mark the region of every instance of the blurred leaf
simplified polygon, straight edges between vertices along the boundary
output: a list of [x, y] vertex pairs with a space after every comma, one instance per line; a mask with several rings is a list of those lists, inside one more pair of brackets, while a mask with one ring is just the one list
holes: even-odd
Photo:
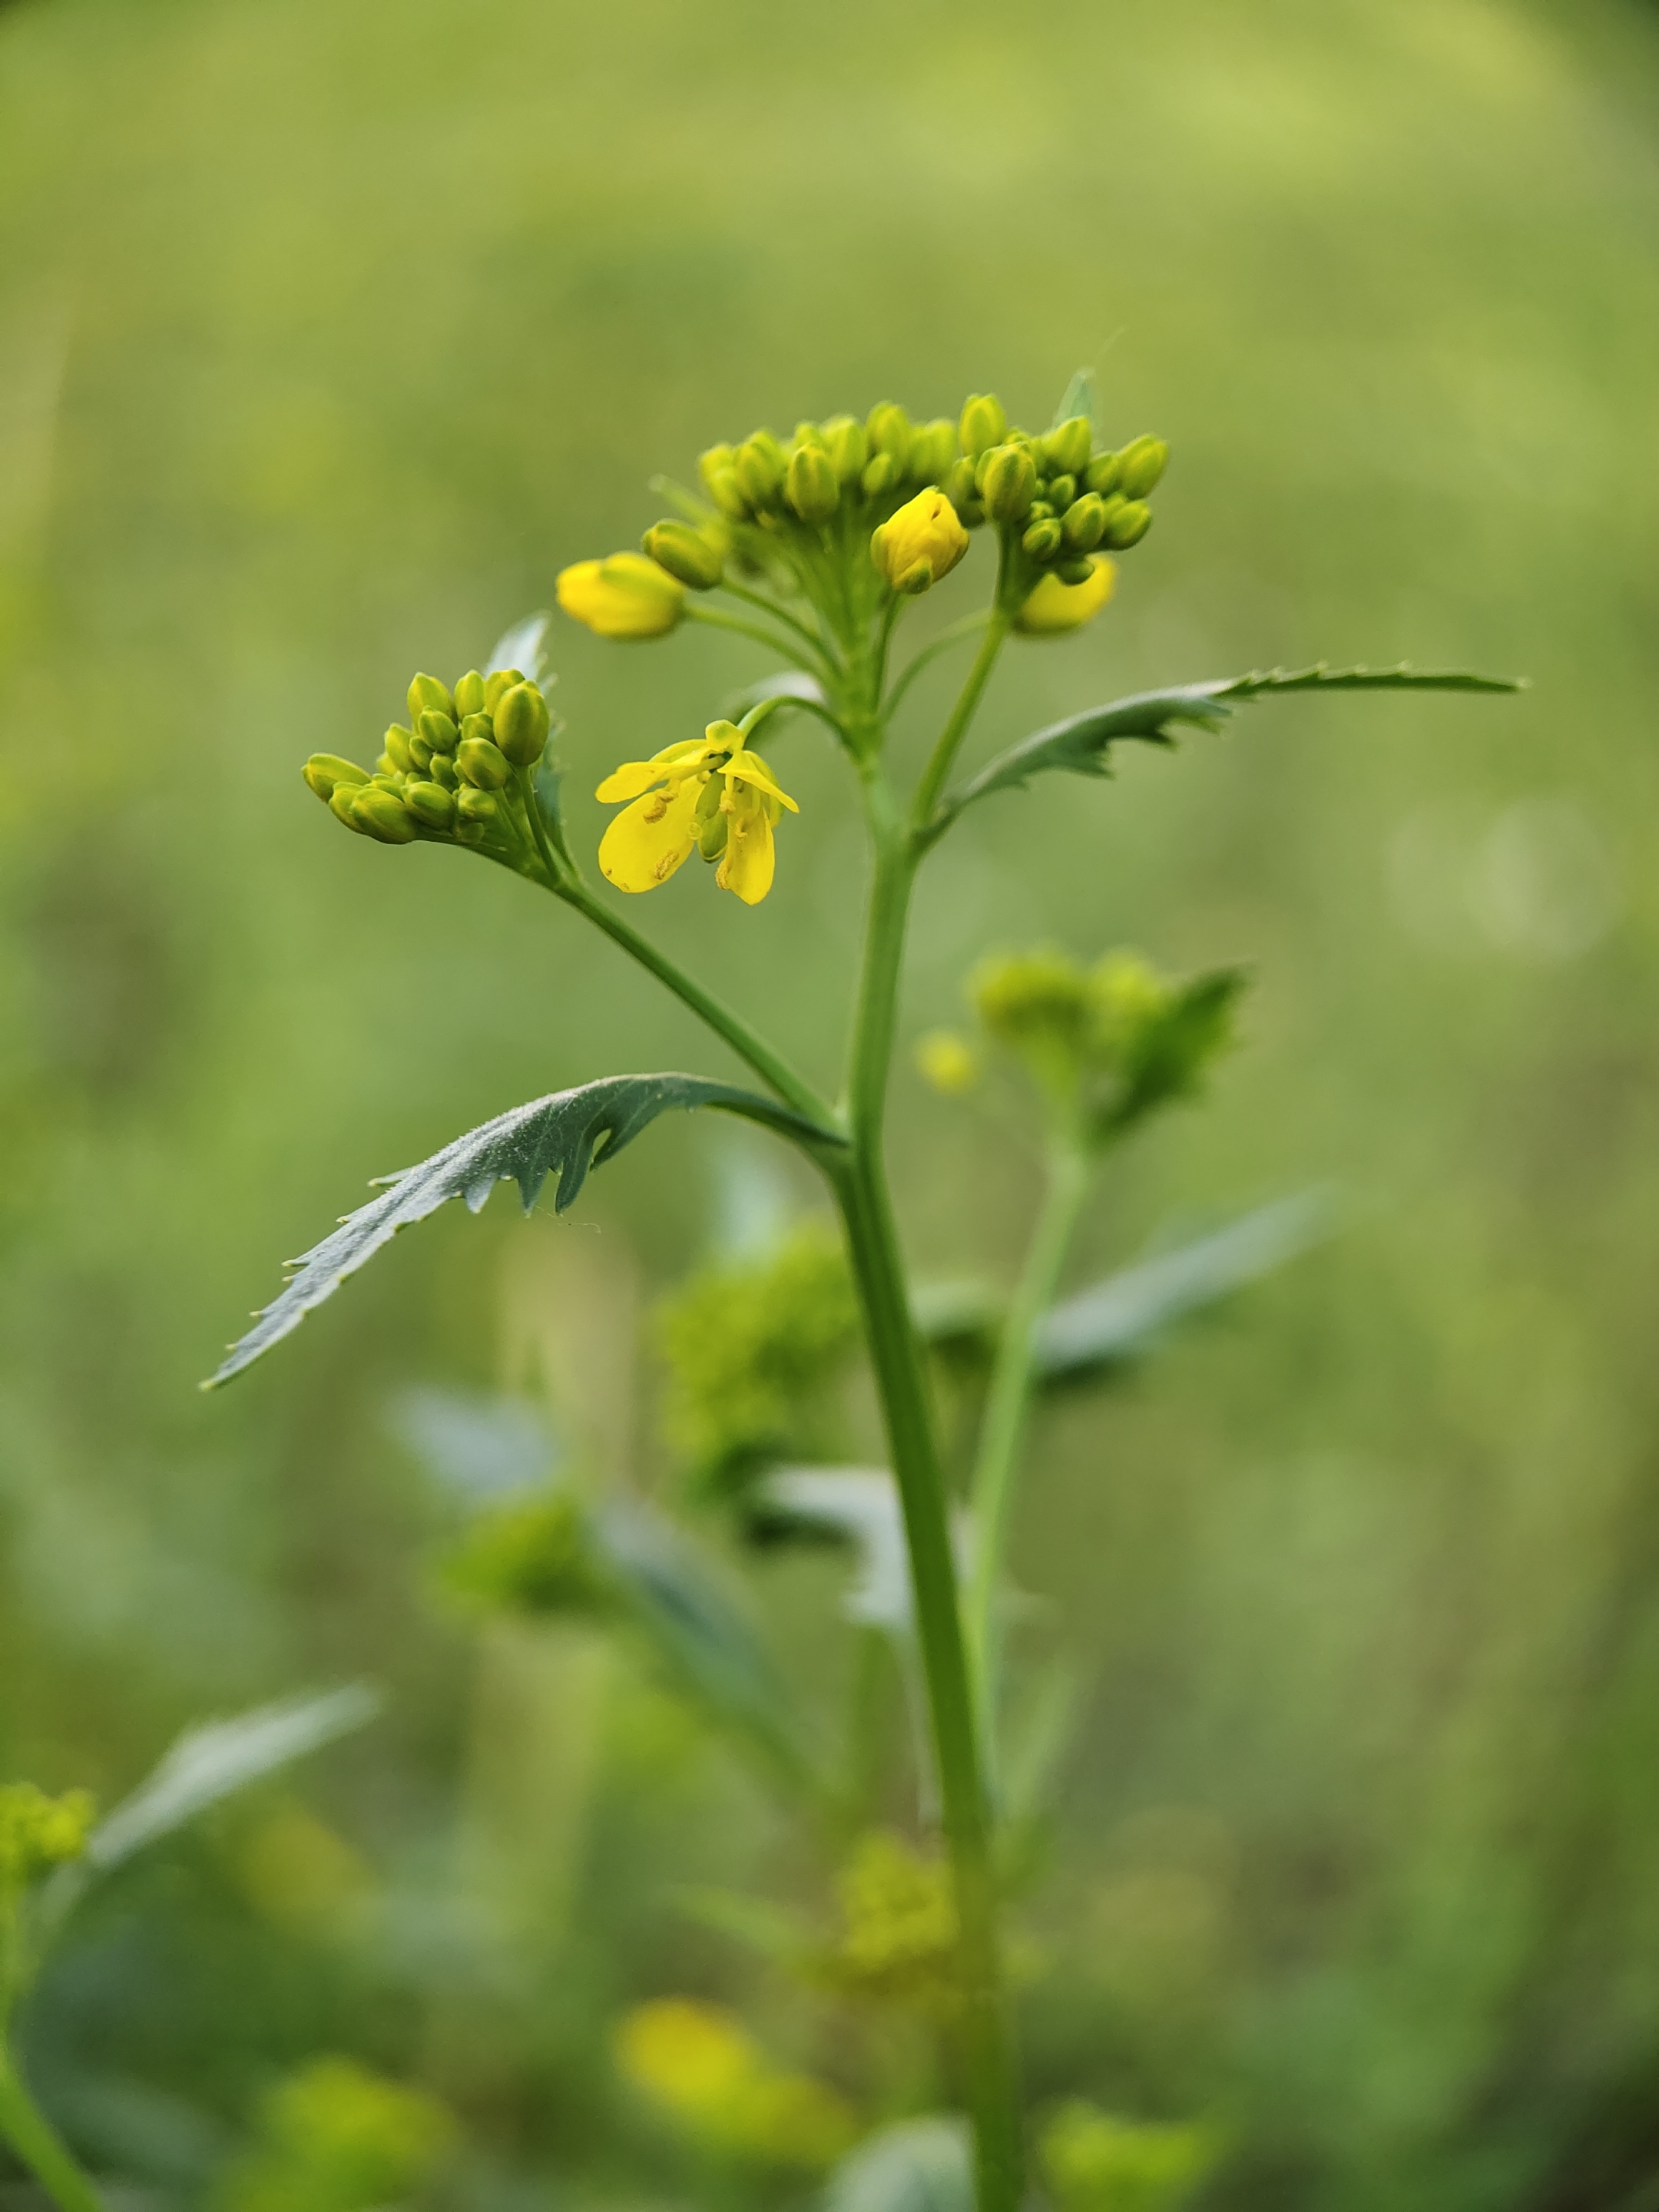
[[565, 1212], [578, 1196], [590, 1168], [605, 1164], [666, 1109], [710, 1107], [738, 1114], [798, 1139], [826, 1141], [828, 1133], [759, 1095], [701, 1077], [667, 1073], [615, 1076], [543, 1097], [480, 1125], [417, 1166], [375, 1181], [388, 1186], [385, 1194], [344, 1218], [339, 1229], [291, 1264], [294, 1273], [277, 1300], [256, 1316], [257, 1326], [238, 1341], [204, 1388], [221, 1384], [261, 1357], [404, 1227], [424, 1218], [453, 1197], [464, 1197], [470, 1211], [479, 1212], [499, 1180], [515, 1179], [528, 1214], [550, 1173], [557, 1176], [556, 1211]]
[[860, 1557], [860, 1577], [843, 1599], [843, 1612], [849, 1620], [896, 1633], [908, 1633], [912, 1618], [908, 1547], [897, 1487], [887, 1469], [789, 1468], [771, 1474], [758, 1486], [757, 1498], [769, 1514], [830, 1531], [854, 1546]]
[[1200, 1086], [1205, 1068], [1231, 1042], [1233, 1006], [1248, 981], [1243, 969], [1215, 969], [1168, 988], [1154, 1013], [1139, 1024], [1123, 1048], [1117, 1097], [1091, 1120], [1095, 1133], [1099, 1139], [1122, 1134], [1164, 1106], [1189, 1097]]
[[398, 1437], [447, 1492], [469, 1504], [483, 1504], [538, 1485], [560, 1463], [560, 1449], [538, 1409], [520, 1399], [421, 1387], [399, 1394], [391, 1407], [391, 1422]]
[[1146, 1350], [1160, 1332], [1187, 1315], [1202, 1310], [1312, 1247], [1331, 1234], [1332, 1197], [1326, 1190], [1312, 1189], [1268, 1204], [1204, 1237], [1120, 1272], [1051, 1310], [1038, 1328], [1033, 1366], [1039, 1380], [1054, 1383], [1085, 1376]]
[[975, 2196], [970, 2138], [967, 2121], [953, 2116], [939, 2115], [897, 2123], [871, 2137], [844, 2160], [830, 2180], [823, 2200], [823, 2212], [973, 2212]]
[[1093, 422], [1095, 415], [1095, 376], [1093, 368], [1085, 366], [1074, 372], [1065, 389], [1055, 412], [1051, 428], [1057, 428], [1065, 422], [1080, 415]]
[[1079, 1714], [1079, 1678], [1075, 1668], [1063, 1659], [1056, 1659], [1044, 1671], [1012, 1723], [1004, 1729], [1008, 1740], [1001, 1763], [1001, 1793], [1004, 1815], [1012, 1828], [1031, 1821], [1042, 1808], [1056, 1772], [1074, 1734]]
[[203, 1723], [181, 1735], [152, 1773], [93, 1831], [83, 1864], [97, 1874], [106, 1873], [149, 1844], [172, 1832], [241, 1788], [368, 1723], [383, 1709], [380, 1693], [364, 1684], [352, 1684], [319, 1695], [286, 1699], [255, 1709], [232, 1719]]
[[487, 675], [514, 667], [533, 682], [544, 688], [550, 679], [546, 672], [544, 638], [551, 619], [550, 612], [543, 610], [528, 617], [506, 631], [495, 645], [483, 673]]
[[751, 1624], [708, 1562], [669, 1520], [638, 1502], [605, 1504], [593, 1517], [596, 1542], [639, 1627], [672, 1681], [720, 1721], [756, 1745], [771, 1763], [799, 1783], [809, 1778], [805, 1721]]
[[1004, 1294], [987, 1282], [964, 1278], [919, 1283], [912, 1286], [911, 1313], [918, 1335], [931, 1347], [989, 1355], [1006, 1306]]
[[1321, 664], [1298, 672], [1272, 671], [1139, 694], [1077, 714], [1040, 730], [994, 758], [958, 792], [945, 798], [929, 832], [935, 836], [968, 805], [998, 790], [1022, 787], [1032, 775], [1056, 769], [1101, 777], [1111, 775], [1108, 755], [1114, 741], [1130, 738], [1166, 746], [1175, 744], [1174, 731], [1183, 723], [1217, 731], [1238, 705], [1273, 692], [1401, 690], [1501, 694], [1521, 690], [1519, 683], [1462, 672], [1416, 672], [1406, 666], [1375, 672], [1358, 667], [1334, 672]]
[[787, 1909], [755, 1895], [709, 1886], [686, 1886], [671, 1892], [671, 1901], [686, 1918], [710, 1930], [728, 1936], [774, 1963], [792, 1966], [812, 1953], [817, 1939], [810, 1923]]

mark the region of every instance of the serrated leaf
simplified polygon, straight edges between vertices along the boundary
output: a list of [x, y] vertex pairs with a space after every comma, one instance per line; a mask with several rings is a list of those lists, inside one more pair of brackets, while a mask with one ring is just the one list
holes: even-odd
[[541, 687], [550, 680], [546, 672], [544, 638], [551, 620], [550, 611], [541, 611], [529, 616], [507, 629], [495, 643], [483, 672], [487, 675], [514, 667]]
[[1095, 375], [1092, 367], [1082, 367], [1073, 373], [1063, 393], [1050, 427], [1054, 428], [1078, 416], [1086, 416], [1093, 422], [1095, 413]]
[[735, 1113], [803, 1142], [836, 1143], [841, 1140], [777, 1103], [734, 1086], [690, 1074], [614, 1076], [532, 1101], [473, 1129], [416, 1167], [375, 1181], [386, 1186], [384, 1195], [345, 1217], [334, 1232], [292, 1263], [291, 1278], [274, 1304], [261, 1312], [204, 1387], [219, 1386], [263, 1355], [404, 1227], [423, 1219], [454, 1197], [461, 1197], [474, 1214], [482, 1209], [499, 1180], [516, 1180], [525, 1211], [531, 1212], [549, 1175], [557, 1177], [556, 1211], [565, 1212], [578, 1196], [590, 1169], [606, 1164], [666, 1109], [708, 1107]]
[[971, 2138], [967, 2121], [955, 2115], [934, 2115], [892, 2124], [865, 2141], [842, 2162], [830, 2179], [823, 2202], [823, 2212], [974, 2212], [975, 2191]]
[[203, 1723], [182, 1735], [149, 1778], [98, 1825], [89, 1839], [85, 1863], [96, 1873], [106, 1873], [141, 1849], [173, 1832], [233, 1793], [368, 1723], [380, 1713], [383, 1703], [378, 1691], [357, 1683], [326, 1693], [274, 1702], [228, 1720]]
[[1354, 668], [1334, 671], [1320, 664], [1298, 672], [1255, 672], [1241, 677], [1145, 692], [1087, 710], [1040, 730], [994, 758], [959, 791], [945, 799], [929, 833], [936, 835], [967, 805], [997, 791], [1024, 787], [1032, 775], [1054, 769], [1108, 777], [1111, 744], [1125, 739], [1170, 747], [1182, 724], [1217, 731], [1239, 706], [1271, 694], [1325, 691], [1431, 691], [1490, 694], [1511, 693], [1522, 688], [1516, 681], [1483, 677], [1468, 672], [1419, 672], [1404, 665], [1386, 672]]
[[1145, 1351], [1161, 1333], [1177, 1321], [1215, 1303], [1317, 1244], [1332, 1232], [1334, 1208], [1330, 1193], [1315, 1188], [1261, 1206], [1212, 1233], [1114, 1274], [1050, 1310], [1038, 1328], [1034, 1352], [1034, 1373], [1040, 1381], [1054, 1384], [1089, 1376]]
[[613, 1501], [599, 1509], [592, 1522], [597, 1545], [637, 1625], [671, 1680], [714, 1717], [751, 1741], [778, 1767], [799, 1782], [809, 1775], [804, 1724], [787, 1688], [749, 1620], [712, 1565], [666, 1517], [636, 1502]]

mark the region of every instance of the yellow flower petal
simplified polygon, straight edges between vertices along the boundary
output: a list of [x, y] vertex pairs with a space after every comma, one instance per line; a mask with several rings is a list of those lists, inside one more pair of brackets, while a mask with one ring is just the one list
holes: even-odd
[[732, 795], [726, 848], [715, 873], [718, 885], [732, 891], [748, 905], [756, 905], [768, 895], [775, 876], [775, 851], [772, 823], [763, 800], [744, 799], [741, 793]]
[[664, 780], [662, 769], [655, 761], [625, 763], [604, 780], [594, 793], [597, 799], [608, 804], [620, 803], [635, 799]]
[[797, 804], [784, 793], [773, 779], [769, 767], [763, 757], [745, 748], [733, 755], [726, 763], [723, 771], [729, 787], [736, 781], [765, 791], [791, 811], [799, 812]]
[[1110, 599], [1115, 585], [1116, 566], [1103, 554], [1091, 555], [1092, 570], [1088, 580], [1069, 586], [1052, 573], [1043, 576], [1024, 602], [1015, 619], [1014, 628], [1022, 634], [1036, 636], [1063, 635], [1092, 618]]
[[599, 856], [602, 873], [618, 888], [628, 892], [645, 892], [666, 881], [692, 852], [696, 840], [694, 814], [703, 778], [687, 778], [677, 792], [654, 791], [637, 799], [611, 823], [601, 842]]
[[683, 611], [684, 587], [643, 555], [624, 552], [600, 560], [582, 561], [563, 569], [556, 580], [556, 595], [562, 609], [602, 636], [622, 641], [645, 640], [662, 635], [675, 626]]

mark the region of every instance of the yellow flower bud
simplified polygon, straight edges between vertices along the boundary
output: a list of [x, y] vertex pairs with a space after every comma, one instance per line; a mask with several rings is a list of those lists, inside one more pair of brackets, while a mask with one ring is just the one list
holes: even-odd
[[1063, 514], [1078, 496], [1078, 486], [1076, 477], [1069, 473], [1051, 477], [1044, 487], [1042, 495], [1053, 513]]
[[1088, 553], [1099, 544], [1104, 533], [1108, 520], [1105, 503], [1097, 495], [1085, 494], [1068, 507], [1063, 518], [1064, 541], [1068, 552]]
[[1068, 584], [1052, 573], [1042, 578], [1015, 617], [1014, 629], [1026, 636], [1053, 636], [1070, 632], [1092, 618], [1110, 599], [1115, 582], [1115, 565], [1102, 554], [1091, 556], [1089, 579], [1078, 584]]
[[866, 428], [871, 455], [886, 453], [902, 467], [908, 463], [914, 434], [906, 410], [896, 403], [882, 402], [872, 409], [866, 419]]
[[1041, 441], [1042, 455], [1050, 468], [1058, 473], [1077, 475], [1087, 466], [1092, 445], [1092, 428], [1088, 416], [1078, 416], [1068, 419], [1047, 434]]
[[860, 482], [864, 494], [869, 498], [878, 498], [890, 490], [899, 482], [903, 472], [902, 465], [890, 453], [877, 452], [865, 467]]
[[455, 819], [455, 801], [451, 793], [439, 783], [425, 781], [412, 781], [403, 793], [404, 802], [409, 811], [424, 826], [439, 830], [449, 830]]
[[783, 465], [775, 441], [762, 441], [758, 436], [748, 440], [737, 451], [731, 471], [747, 505], [756, 510], [775, 505], [781, 489]]
[[974, 459], [1002, 441], [1007, 428], [1006, 412], [995, 395], [973, 395], [965, 402], [958, 426], [963, 453]]
[[1141, 501], [1159, 483], [1167, 465], [1168, 447], [1165, 441], [1148, 434], [1134, 440], [1118, 454], [1121, 474], [1118, 486], [1131, 502]]
[[483, 711], [487, 714], [492, 714], [500, 699], [509, 688], [526, 680], [525, 674], [515, 668], [494, 672], [484, 680]]
[[1114, 550], [1124, 550], [1139, 542], [1150, 528], [1153, 519], [1150, 508], [1139, 501], [1125, 501], [1109, 519], [1104, 542]]
[[1034, 560], [1045, 562], [1053, 559], [1060, 550], [1062, 544], [1062, 528], [1060, 523], [1051, 515], [1031, 521], [1024, 532], [1021, 542], [1024, 551]]
[[864, 425], [850, 416], [840, 415], [823, 425], [824, 443], [839, 483], [846, 485], [859, 479], [869, 457], [869, 443]]
[[653, 562], [640, 553], [623, 552], [599, 560], [586, 560], [565, 568], [556, 579], [556, 595], [562, 609], [603, 637], [621, 641], [642, 641], [662, 635], [672, 629], [682, 617], [684, 587]]
[[941, 417], [915, 431], [908, 458], [908, 472], [914, 480], [927, 483], [942, 484], [957, 459], [958, 443], [956, 425]]
[[336, 786], [327, 801], [331, 811], [343, 825], [361, 834], [368, 834], [356, 818], [354, 811], [354, 803], [358, 793], [367, 787], [362, 784], [342, 783]]
[[1121, 474], [1121, 459], [1115, 453], [1106, 453], [1096, 457], [1088, 465], [1083, 474], [1083, 482], [1086, 490], [1105, 496], [1117, 491]]
[[463, 676], [455, 685], [453, 694], [455, 714], [461, 718], [485, 711], [487, 703], [485, 679], [478, 671], [473, 670]]
[[428, 779], [437, 783], [443, 788], [453, 791], [458, 787], [459, 781], [459, 772], [452, 757], [435, 752], [431, 757], [427, 770]]
[[368, 772], [342, 757], [321, 753], [312, 756], [305, 763], [301, 772], [307, 785], [325, 802], [329, 801], [336, 789], [344, 787], [347, 791], [368, 781]]
[[708, 448], [700, 456], [698, 463], [699, 474], [706, 489], [712, 489], [712, 479], [715, 475], [732, 469], [735, 459], [735, 450], [729, 443], [720, 443]]
[[462, 780], [469, 786], [490, 791], [501, 789], [511, 779], [511, 767], [506, 757], [490, 739], [484, 738], [463, 738], [458, 757], [458, 765]]
[[448, 689], [439, 679], [425, 674], [418, 674], [411, 680], [407, 695], [407, 705], [412, 724], [417, 726], [422, 711], [430, 708], [447, 714], [453, 711], [453, 702]]
[[498, 812], [498, 803], [492, 793], [465, 784], [456, 793], [456, 807], [458, 817], [463, 823], [480, 829], [495, 819]]
[[1011, 443], [994, 447], [981, 456], [976, 469], [977, 489], [988, 520], [998, 523], [1020, 521], [1028, 514], [1036, 492], [1036, 468], [1030, 453], [1024, 447]]
[[833, 516], [839, 503], [839, 482], [830, 457], [822, 446], [807, 443], [798, 446], [789, 462], [785, 492], [790, 507], [801, 520], [811, 524], [824, 524]]
[[928, 1085], [945, 1096], [959, 1096], [971, 1090], [978, 1080], [979, 1066], [975, 1055], [966, 1042], [956, 1032], [940, 1030], [928, 1032], [919, 1040], [915, 1051], [917, 1068]]
[[895, 591], [917, 593], [938, 581], [958, 562], [968, 549], [968, 536], [950, 500], [939, 489], [930, 488], [915, 495], [872, 534], [872, 561]]
[[729, 520], [744, 521], [750, 518], [750, 507], [735, 469], [728, 468], [713, 472], [708, 481], [709, 495], [720, 514]]
[[517, 767], [530, 767], [540, 759], [549, 733], [550, 720], [546, 702], [538, 687], [525, 683], [508, 689], [496, 705], [493, 718], [495, 745], [507, 762]]
[[351, 817], [354, 823], [380, 842], [398, 845], [413, 841], [417, 834], [416, 824], [399, 794], [372, 782], [357, 789], [351, 800]]
[[435, 753], [453, 753], [459, 740], [459, 733], [453, 720], [447, 712], [428, 707], [422, 711], [418, 720], [419, 734]]
[[388, 726], [385, 734], [384, 751], [397, 769], [406, 773], [414, 764], [410, 745], [411, 732], [398, 724]]
[[722, 553], [705, 535], [686, 522], [671, 518], [658, 522], [647, 531], [641, 542], [645, 554], [679, 583], [699, 591], [711, 589], [720, 581], [723, 572]]

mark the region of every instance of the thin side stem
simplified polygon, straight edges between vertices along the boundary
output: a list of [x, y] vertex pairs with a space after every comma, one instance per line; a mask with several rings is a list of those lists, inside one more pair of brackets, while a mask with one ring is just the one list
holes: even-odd
[[763, 595], [735, 583], [726, 576], [716, 588], [757, 608], [795, 632], [822, 661], [825, 656], [825, 641], [818, 632]]
[[988, 616], [984, 637], [951, 714], [937, 741], [916, 793], [912, 812], [913, 832], [919, 836], [926, 831], [942, 793], [951, 766], [977, 709], [993, 668], [1011, 627], [1012, 616], [1003, 606], [1000, 572], [997, 593]]
[[740, 1017], [708, 991], [600, 899], [584, 882], [566, 880], [556, 894], [579, 910], [691, 1009], [790, 1106], [833, 1134], [839, 1134], [839, 1120], [833, 1109]]
[[[686, 617], [708, 626], [718, 628], [750, 638], [793, 662], [798, 662], [801, 655], [799, 643], [787, 637], [778, 636], [759, 625], [692, 602], [687, 602], [684, 609]], [[827, 665], [819, 654], [819, 668], [829, 673]]]
[[969, 1650], [988, 1762], [994, 1742], [1000, 1648], [998, 1606], [1018, 1465], [1030, 1407], [1038, 1328], [1050, 1304], [1090, 1183], [1090, 1162], [1079, 1145], [1062, 1139], [1051, 1150], [1044, 1202], [1000, 1339], [981, 1426], [970, 1492], [974, 1529], [974, 1552], [968, 1602]]
[[915, 680], [934, 659], [954, 645], [983, 628], [989, 618], [989, 610], [979, 610], [950, 626], [937, 638], [919, 650], [897, 678], [885, 702], [885, 711], [890, 717], [896, 710]]
[[9, 2051], [0, 2045], [0, 2131], [62, 2212], [105, 2212], [100, 2196], [33, 2100]]

